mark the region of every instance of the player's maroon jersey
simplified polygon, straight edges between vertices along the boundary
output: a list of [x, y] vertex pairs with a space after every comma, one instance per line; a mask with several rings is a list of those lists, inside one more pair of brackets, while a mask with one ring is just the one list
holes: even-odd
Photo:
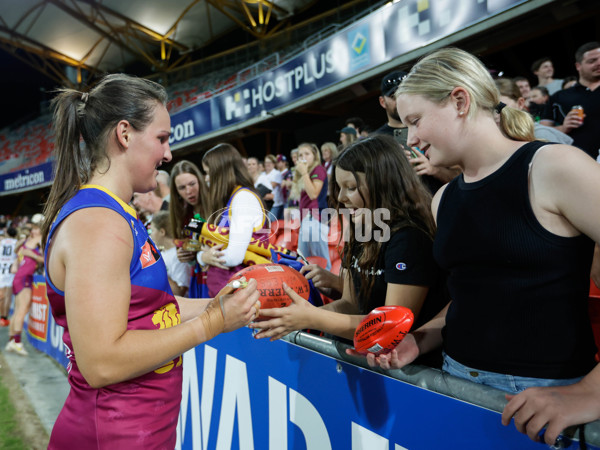
[[[174, 449], [176, 442], [176, 428], [181, 398], [182, 360], [180, 356], [154, 371], [130, 380], [98, 389], [90, 387], [78, 369], [76, 353], [74, 354], [66, 315], [64, 293], [54, 286], [46, 273], [48, 297], [56, 323], [65, 328], [63, 339], [69, 360], [68, 377], [71, 389], [64, 406], [54, 426], [49, 445], [49, 449], [115, 449], [119, 448]], [[48, 248], [54, 232], [61, 222], [72, 213], [83, 208], [96, 207], [108, 208], [119, 213], [130, 226], [134, 241], [134, 248], [130, 266], [131, 294], [127, 328], [132, 330], [169, 328], [180, 323], [179, 307], [170, 289], [165, 266], [158, 250], [132, 208], [103, 187], [87, 185], [82, 188], [60, 211], [50, 230]], [[111, 298], [106, 298], [106, 308], [110, 308]]]

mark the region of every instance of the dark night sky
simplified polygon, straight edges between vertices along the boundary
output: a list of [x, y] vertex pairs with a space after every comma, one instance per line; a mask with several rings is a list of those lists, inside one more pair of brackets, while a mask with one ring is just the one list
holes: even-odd
[[[547, 55], [553, 58], [556, 78], [575, 74], [573, 59], [574, 50], [580, 43], [598, 39], [598, 31], [597, 18], [589, 17], [573, 24], [565, 25], [564, 28], [533, 37], [492, 55], [486, 55], [482, 60], [491, 68], [505, 71], [505, 76], [525, 75], [534, 80], [528, 69], [530, 62], [541, 56]], [[0, 85], [2, 89], [2, 98], [0, 112], [0, 128], [23, 121], [34, 120], [40, 113], [40, 102], [51, 98], [51, 91], [58, 87], [57, 83], [4, 50], [0, 49]], [[143, 77], [144, 68], [137, 68], [131, 72]]]
[[[21, 120], [33, 120], [40, 112], [40, 102], [53, 96], [45, 93], [39, 87], [45, 88], [49, 92], [58, 87], [57, 83], [4, 50], [0, 48], [0, 84], [3, 94], [0, 111], [0, 128], [13, 124]], [[249, 41], [249, 34], [237, 28], [225, 39], [220, 40], [205, 49], [208, 53], [217, 53], [234, 44], [239, 45]], [[301, 22], [317, 14], [333, 9], [343, 3], [345, 0], [331, 0], [327, 2], [316, 2], [307, 9], [298, 13], [293, 22]], [[144, 65], [128, 67], [125, 71], [143, 77], [148, 74], [149, 68]], [[378, 3], [379, 0], [365, 0], [365, 7]]]
[[41, 73], [12, 55], [0, 49], [0, 86], [2, 86], [2, 98], [0, 112], [0, 128], [7, 126], [22, 120], [33, 120], [40, 112], [40, 103], [46, 96], [40, 88], [44, 88], [49, 90], [53, 89], [56, 85], [53, 81]]

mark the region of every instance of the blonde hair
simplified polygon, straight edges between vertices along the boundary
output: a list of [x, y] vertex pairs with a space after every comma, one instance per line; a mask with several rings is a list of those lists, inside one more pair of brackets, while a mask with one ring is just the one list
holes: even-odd
[[[495, 110], [499, 103], [499, 92], [489, 72], [479, 59], [467, 52], [456, 48], [444, 48], [433, 52], [421, 59], [411, 70], [408, 75], [401, 83], [395, 93], [396, 98], [400, 95], [419, 95], [435, 103], [442, 104], [447, 101], [452, 91], [457, 87], [462, 87], [468, 92], [471, 102], [467, 117], [474, 117], [480, 110], [493, 116]], [[527, 112], [518, 110], [514, 108], [504, 107], [500, 114], [501, 118], [499, 126], [503, 134], [511, 139], [519, 141], [528, 141], [533, 133], [533, 120]]]
[[[504, 119], [513, 121], [513, 127], [518, 130], [517, 133], [525, 138], [520, 140], [531, 141], [535, 139], [533, 120], [530, 114], [518, 114], [510, 119]], [[496, 79], [495, 83], [501, 95], [509, 98], [516, 102], [522, 97], [520, 91], [520, 90], [514, 81], [510, 79]], [[501, 114], [512, 116], [514, 111], [521, 111], [507, 106], [502, 109]]]
[[269, 154], [265, 156], [265, 163], [268, 160], [274, 164], [272, 165], [276, 165], [277, 161], [277, 159], [274, 155], [270, 154]]
[[347, 136], [347, 144], [342, 144], [342, 149], [347, 147], [353, 143], [357, 140], [357, 136], [356, 134], [341, 132], [340, 135], [344, 134], [345, 135]]
[[338, 148], [335, 143], [329, 141], [324, 143], [321, 146], [321, 151], [323, 154], [324, 149], [329, 149], [331, 154], [331, 161], [333, 161], [338, 155]]

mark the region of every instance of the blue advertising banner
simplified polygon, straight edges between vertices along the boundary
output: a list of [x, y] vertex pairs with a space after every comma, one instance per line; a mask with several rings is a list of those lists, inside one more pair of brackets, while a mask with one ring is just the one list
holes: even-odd
[[[524, 0], [470, 0], [452, 1], [405, 0], [383, 7], [341, 31], [330, 38], [319, 43], [282, 65], [222, 94], [172, 116], [172, 132], [171, 144], [182, 144], [191, 139], [256, 117], [267, 116], [274, 110], [382, 64], [396, 57], [441, 39], [468, 26], [486, 19], [516, 5], [527, 2]], [[199, 114], [190, 114], [197, 109]]]
[[387, 450], [453, 448], [520, 449], [542, 449], [548, 446], [528, 440], [527, 436], [517, 432], [514, 425], [502, 426], [499, 413], [405, 383], [284, 341], [255, 340], [247, 328], [219, 336], [184, 355], [183, 397], [178, 428], [178, 449], [260, 449], [279, 450], [292, 449]]
[[470, 0], [454, 1], [425, 1], [414, 0], [399, 2], [384, 22], [386, 54], [392, 57], [402, 54], [451, 34], [489, 15], [487, 8], [487, 1]]
[[[285, 341], [255, 340], [251, 329], [243, 329], [220, 335], [184, 354], [182, 400], [177, 428], [177, 449], [257, 450], [262, 449], [352, 450], [463, 449], [543, 449], [549, 446], [531, 441], [526, 435], [518, 433], [513, 425], [501, 426], [500, 413], [416, 386]], [[62, 341], [63, 329], [54, 322], [47, 299], [44, 276], [35, 275], [33, 301], [28, 320], [29, 340], [34, 347], [46, 353], [66, 367], [68, 363]], [[560, 448], [578, 449], [580, 442], [563, 439]], [[588, 442], [586, 448], [600, 450]]]
[[15, 193], [45, 186], [51, 183], [53, 175], [52, 172], [52, 161], [49, 161], [40, 165], [30, 168], [2, 175], [0, 175], [0, 192], [4, 191], [6, 193]]
[[245, 120], [256, 115], [283, 105], [298, 98], [321, 89], [338, 81], [347, 75], [347, 66], [339, 64], [341, 58], [348, 54], [348, 45], [344, 42], [336, 47], [335, 42], [330, 41], [318, 44], [293, 60], [245, 84], [241, 88], [231, 90], [215, 99], [215, 104], [219, 115], [220, 125], [224, 127], [233, 123]]
[[207, 101], [199, 104], [192, 108], [187, 109], [171, 116], [171, 135], [169, 139], [169, 144], [171, 145], [208, 133], [214, 129], [211, 116], [211, 102]]
[[[467, 27], [496, 15], [507, 9], [527, 2], [527, 0], [404, 0], [400, 2], [389, 3], [329, 38], [318, 43], [291, 60], [240, 86], [172, 115], [172, 132], [169, 142], [175, 149], [202, 136], [254, 118], [268, 117], [272, 110], [292, 104], [296, 101], [389, 61], [394, 58], [439, 40]], [[0, 176], [0, 195], [15, 193], [48, 185], [52, 180], [52, 162], [47, 162], [35, 167], [6, 174]]]

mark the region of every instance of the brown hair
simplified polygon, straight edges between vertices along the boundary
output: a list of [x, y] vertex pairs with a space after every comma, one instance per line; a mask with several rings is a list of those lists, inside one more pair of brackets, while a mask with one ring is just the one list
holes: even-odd
[[183, 229], [185, 225], [184, 221], [193, 216], [194, 212], [193, 206], [187, 203], [180, 195], [177, 190], [175, 180], [178, 175], [185, 173], [195, 176], [198, 182], [199, 188], [198, 208], [201, 216], [206, 218], [206, 202], [205, 198], [207, 190], [206, 184], [202, 175], [199, 169], [193, 162], [186, 160], [181, 160], [172, 169], [170, 175], [170, 187], [171, 197], [169, 203], [169, 211], [171, 228], [170, 233], [175, 238], [183, 238]]
[[173, 237], [170, 231], [170, 222], [169, 213], [166, 211], [159, 211], [152, 215], [152, 222], [158, 230], [164, 229], [167, 237], [171, 238]]
[[[334, 161], [335, 167], [351, 172], [356, 180], [358, 192], [369, 209], [387, 209], [390, 214], [389, 219], [383, 221], [390, 229], [391, 233], [405, 227], [412, 227], [420, 229], [432, 240], [435, 232], [435, 223], [430, 208], [431, 196], [413, 169], [399, 144], [393, 137], [385, 135], [374, 135], [374, 136], [359, 140], [346, 148]], [[364, 269], [374, 267], [384, 244], [373, 239], [367, 242], [356, 242], [354, 227], [349, 227], [349, 240], [344, 244], [343, 257], [343, 267], [349, 272], [351, 268], [352, 256], [358, 255], [358, 266]], [[375, 278], [368, 276], [368, 270], [361, 270], [359, 296], [357, 300], [362, 312], [365, 314]], [[361, 183], [358, 173], [364, 173], [369, 198], [364, 198], [361, 189]], [[331, 196], [337, 200], [339, 192], [334, 170], [332, 177], [332, 189]]]
[[55, 140], [54, 153], [55, 157], [54, 172], [54, 180], [43, 213], [45, 217], [42, 227], [42, 243], [46, 242], [50, 228], [58, 212], [69, 199], [90, 179], [101, 164], [107, 162], [110, 168], [110, 161], [106, 152], [107, 142], [112, 131], [121, 120], [127, 120], [135, 130], [142, 131], [152, 122], [157, 104], [166, 105], [167, 97], [165, 89], [157, 83], [144, 79], [122, 74], [106, 75], [90, 92], [83, 93], [73, 89], [59, 89], [58, 94], [51, 102]]
[[207, 151], [203, 157], [202, 163], [209, 168], [210, 183], [208, 194], [207, 208], [210, 212], [211, 216], [206, 218], [209, 223], [218, 224], [221, 217], [220, 211], [226, 206], [234, 190], [238, 186], [242, 186], [256, 192], [254, 188], [254, 184], [248, 172], [247, 167], [237, 149], [232, 145], [225, 143], [220, 143]]
[[539, 70], [540, 66], [547, 61], [552, 62], [550, 58], [546, 56], [538, 59], [533, 62], [531, 66], [531, 72], [534, 73]]

